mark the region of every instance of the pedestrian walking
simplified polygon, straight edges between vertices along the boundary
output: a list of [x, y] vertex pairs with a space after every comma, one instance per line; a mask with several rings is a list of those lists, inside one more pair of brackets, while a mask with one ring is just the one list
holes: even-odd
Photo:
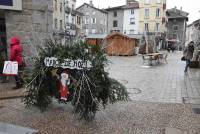
[[10, 41], [10, 61], [17, 61], [18, 63], [18, 75], [15, 76], [16, 87], [12, 88], [14, 89], [18, 89], [23, 87], [24, 82], [22, 77], [23, 65], [24, 67], [23, 62], [23, 56], [22, 58], [23, 49], [20, 43], [20, 39], [17, 37], [12, 37]]
[[185, 59], [186, 63], [186, 64], [184, 72], [186, 73], [190, 64], [193, 57], [194, 49], [194, 43], [192, 40], [184, 50], [183, 55]]

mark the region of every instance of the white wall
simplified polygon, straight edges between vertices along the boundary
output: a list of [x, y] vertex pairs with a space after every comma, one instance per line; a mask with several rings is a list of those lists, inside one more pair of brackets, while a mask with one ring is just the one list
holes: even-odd
[[[129, 32], [131, 31], [129, 30], [134, 30], [134, 33], [132, 33], [133, 34], [138, 34], [139, 32], [139, 9], [134, 9], [134, 14], [131, 14], [131, 9], [125, 9], [124, 12], [124, 17], [123, 22], [124, 20], [123, 25], [123, 33], [127, 32], [125, 33], [127, 34], [132, 34]], [[130, 24], [130, 18], [135, 18], [135, 24]]]

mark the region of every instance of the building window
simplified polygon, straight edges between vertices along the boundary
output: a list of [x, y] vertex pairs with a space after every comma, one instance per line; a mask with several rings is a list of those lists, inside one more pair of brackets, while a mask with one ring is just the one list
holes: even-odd
[[134, 14], [134, 9], [131, 9], [131, 14]]
[[149, 24], [147, 23], [145, 23], [145, 31], [149, 31]]
[[81, 19], [78, 15], [77, 17], [77, 24], [80, 25], [81, 23]]
[[96, 18], [92, 18], [91, 20], [92, 24], [96, 24]]
[[92, 29], [92, 34], [95, 34], [96, 33], [96, 29]]
[[129, 34], [134, 34], [135, 30], [133, 29], [131, 29]]
[[69, 22], [69, 16], [66, 16], [66, 22]]
[[133, 25], [135, 24], [135, 19], [134, 18], [130, 18], [130, 24]]
[[63, 6], [61, 2], [60, 4], [60, 12], [62, 12], [63, 8]]
[[68, 0], [66, 0], [65, 4], [68, 5], [69, 4]]
[[159, 31], [159, 25], [161, 24], [157, 23], [156, 24], [156, 31]]
[[113, 21], [113, 27], [118, 27], [118, 21], [114, 20], [116, 21]]
[[57, 29], [58, 28], [58, 24], [57, 19], [54, 19], [54, 28]]
[[160, 9], [158, 9], [160, 8], [156, 9], [156, 17], [160, 17]]
[[89, 33], [89, 30], [87, 28], [86, 30], [86, 35], [90, 34]]
[[173, 28], [174, 31], [178, 31], [178, 25], [174, 25]]
[[54, 4], [55, 8], [54, 6], [55, 11], [57, 11], [57, 0], [55, 0], [55, 6]]
[[105, 18], [104, 21], [105, 25], [107, 25], [107, 22]]
[[74, 18], [72, 18], [72, 24], [75, 24]]
[[63, 28], [62, 20], [60, 20], [60, 30], [64, 29]]
[[159, 0], [157, 0], [157, 3], [161, 3], [161, 1]]
[[113, 14], [114, 17], [117, 17], [117, 11], [114, 11]]
[[145, 4], [150, 4], [150, 0], [145, 0]]
[[173, 39], [177, 39], [177, 34], [173, 34]]
[[145, 18], [149, 18], [149, 9], [145, 9]]
[[90, 18], [86, 18], [85, 20], [85, 24], [90, 24]]

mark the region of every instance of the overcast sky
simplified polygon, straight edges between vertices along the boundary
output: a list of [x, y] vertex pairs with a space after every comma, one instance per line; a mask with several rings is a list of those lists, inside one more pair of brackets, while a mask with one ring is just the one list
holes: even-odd
[[[189, 17], [189, 23], [190, 23], [198, 19], [200, 19], [200, 0], [167, 0], [167, 6], [168, 10], [170, 8], [176, 7], [175, 6], [180, 9], [180, 7], [182, 7], [184, 11], [188, 12], [190, 14]], [[93, 3], [95, 7], [104, 8], [108, 8], [110, 5], [110, 7], [119, 6], [125, 4], [125, 1], [127, 0], [93, 0]], [[89, 3], [90, 0], [77, 0], [77, 7], [78, 7], [84, 3], [84, 2]]]

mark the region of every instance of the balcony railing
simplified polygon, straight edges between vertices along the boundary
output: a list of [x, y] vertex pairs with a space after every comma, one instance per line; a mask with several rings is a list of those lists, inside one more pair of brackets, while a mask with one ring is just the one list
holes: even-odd
[[69, 23], [67, 22], [65, 26], [67, 28], [65, 29], [76, 30], [76, 25], [71, 23]]
[[56, 35], [59, 36], [57, 35], [61, 36], [64, 36], [64, 30], [53, 30], [53, 34], [54, 36]]

